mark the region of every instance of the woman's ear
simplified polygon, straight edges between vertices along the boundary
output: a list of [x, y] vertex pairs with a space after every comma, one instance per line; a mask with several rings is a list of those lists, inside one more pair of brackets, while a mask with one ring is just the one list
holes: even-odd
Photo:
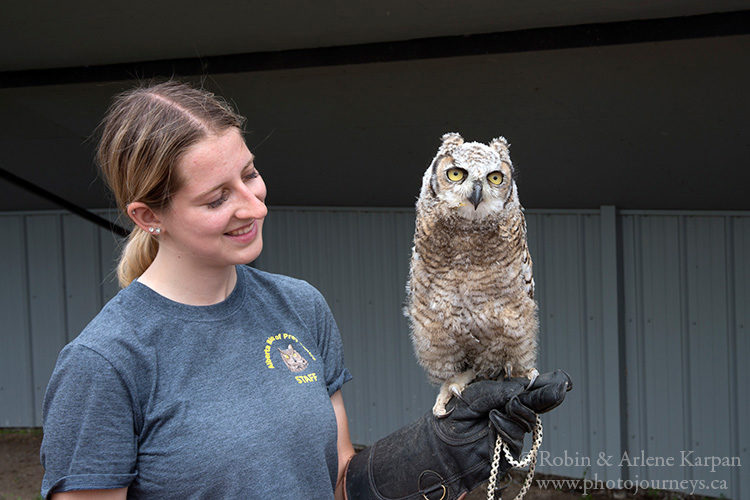
[[127, 207], [127, 211], [128, 215], [133, 222], [143, 230], [148, 233], [155, 234], [161, 233], [161, 221], [157, 214], [152, 209], [142, 202], [132, 202]]

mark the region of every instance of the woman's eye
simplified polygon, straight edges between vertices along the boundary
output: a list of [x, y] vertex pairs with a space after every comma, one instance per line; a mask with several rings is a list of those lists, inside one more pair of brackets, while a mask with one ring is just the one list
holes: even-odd
[[220, 197], [217, 199], [207, 204], [208, 208], [218, 208], [223, 202], [227, 200], [227, 196], [226, 193], [222, 193]]
[[259, 176], [259, 174], [257, 170], [253, 170], [252, 172], [244, 176], [244, 181], [247, 182]]
[[447, 175], [448, 179], [454, 182], [457, 182], [463, 180], [466, 174], [464, 170], [457, 168], [452, 168], [447, 171]]
[[502, 183], [504, 178], [502, 173], [500, 172], [493, 172], [489, 174], [488, 174], [487, 178], [490, 183], [496, 185], [498, 185]]

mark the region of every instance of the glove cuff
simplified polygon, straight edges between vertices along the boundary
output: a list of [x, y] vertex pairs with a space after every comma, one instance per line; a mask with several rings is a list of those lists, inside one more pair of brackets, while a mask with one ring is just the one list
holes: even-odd
[[[410, 425], [397, 431], [353, 456], [347, 465], [344, 480], [345, 497], [350, 500], [456, 500], [485, 480], [489, 474], [488, 450], [490, 433], [472, 443], [456, 445], [445, 443], [436, 431], [434, 417], [429, 413]], [[503, 462], [502, 474], [507, 470], [507, 465]]]
[[[373, 448], [366, 448], [352, 457], [347, 465], [344, 477], [344, 491], [346, 500], [449, 500], [462, 498], [467, 493], [465, 489], [459, 492], [455, 490], [456, 484], [452, 484], [435, 471], [429, 470], [423, 470], [415, 479], [414, 484], [402, 484], [404, 494], [398, 496], [384, 495], [378, 487], [372, 466], [374, 461]], [[399, 467], [398, 463], [394, 462], [394, 466]]]

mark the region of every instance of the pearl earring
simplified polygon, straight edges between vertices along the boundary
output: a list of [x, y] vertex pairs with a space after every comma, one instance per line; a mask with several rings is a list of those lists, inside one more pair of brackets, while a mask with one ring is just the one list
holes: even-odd
[[149, 232], [157, 235], [161, 233], [161, 228], [157, 227], [156, 228], [152, 227], [149, 227]]

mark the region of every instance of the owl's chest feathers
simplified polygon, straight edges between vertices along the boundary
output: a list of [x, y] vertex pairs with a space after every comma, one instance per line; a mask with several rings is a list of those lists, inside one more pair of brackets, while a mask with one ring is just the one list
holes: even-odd
[[429, 227], [425, 225], [418, 226], [415, 238], [415, 251], [431, 273], [453, 275], [467, 282], [472, 278], [490, 278], [500, 285], [508, 285], [514, 280], [513, 265], [522, 261], [526, 247], [525, 235], [515, 227], [504, 229], [496, 225], [466, 229], [458, 228], [453, 225], [438, 222]]
[[459, 316], [478, 325], [484, 324], [490, 326], [497, 322], [501, 311], [511, 312], [532, 307], [533, 301], [524, 291], [525, 282], [522, 263], [526, 250], [525, 232], [514, 226], [504, 230], [497, 226], [469, 230], [452, 227], [418, 228], [415, 239], [415, 251], [420, 274], [421, 292], [430, 297], [429, 304], [443, 315]]

